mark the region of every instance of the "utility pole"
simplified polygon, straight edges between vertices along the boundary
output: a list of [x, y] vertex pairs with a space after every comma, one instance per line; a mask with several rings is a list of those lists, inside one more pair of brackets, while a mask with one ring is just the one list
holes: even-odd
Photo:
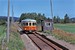
[[50, 28], [51, 34], [53, 29], [54, 29], [53, 24], [53, 13], [52, 4], [52, 0], [50, 0], [51, 10], [51, 12], [52, 22], [50, 22], [51, 24], [50, 23], [51, 29]]
[[8, 44], [9, 42], [9, 37], [10, 31], [9, 33], [10, 21], [10, 0], [8, 0], [8, 13], [7, 24], [7, 31], [6, 38]]
[[51, 10], [52, 22], [53, 20], [53, 13], [52, 4], [52, 0], [50, 0]]
[[12, 24], [14, 21], [14, 15], [13, 8], [13, 4], [12, 6]]

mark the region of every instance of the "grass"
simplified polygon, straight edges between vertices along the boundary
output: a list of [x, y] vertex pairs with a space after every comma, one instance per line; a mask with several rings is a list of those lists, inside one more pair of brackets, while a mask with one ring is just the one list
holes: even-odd
[[10, 41], [8, 45], [9, 49], [10, 50], [24, 50], [24, 46], [22, 40], [21, 39], [18, 35], [18, 34], [14, 32], [14, 33], [11, 34]]
[[12, 25], [11, 28], [10, 41], [8, 45], [9, 49], [10, 50], [24, 50], [25, 49], [24, 44], [21, 39], [19, 32], [18, 33], [16, 27]]
[[4, 39], [6, 32], [6, 26], [4, 25], [0, 25], [0, 50], [1, 50], [2, 46], [2, 40]]
[[75, 24], [54, 24], [54, 27], [57, 28], [58, 28], [67, 32], [74, 33], [75, 33]]
[[[6, 46], [7, 48], [8, 46], [9, 50], [25, 50], [24, 44], [21, 39], [20, 36], [20, 35], [17, 31], [16, 27], [15, 26], [11, 26], [10, 36], [10, 40], [9, 43], [6, 43], [6, 27], [5, 25], [1, 25], [0, 28], [0, 50], [5, 50], [6, 50]], [[2, 48], [2, 40], [4, 39], [4, 44], [3, 49]], [[5, 38], [4, 38], [4, 37], [5, 37]]]
[[54, 24], [55, 29], [53, 31], [54, 36], [58, 38], [59, 39], [61, 39], [72, 44], [75, 44], [75, 24]]
[[4, 28], [6, 28], [5, 25], [0, 25], [0, 35], [1, 37], [4, 33], [6, 29]]

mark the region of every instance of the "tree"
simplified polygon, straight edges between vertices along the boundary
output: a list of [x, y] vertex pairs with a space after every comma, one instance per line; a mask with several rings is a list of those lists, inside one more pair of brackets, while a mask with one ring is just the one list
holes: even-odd
[[21, 14], [21, 18], [20, 16], [19, 21], [20, 23], [22, 19], [23, 20], [25, 17], [23, 16], [27, 14], [22, 13], [24, 14]]
[[57, 23], [57, 19], [55, 15], [53, 18], [53, 22], [56, 23]]
[[51, 20], [48, 16], [47, 20]]
[[37, 20], [37, 23], [41, 23], [41, 20], [46, 20], [47, 18], [46, 19], [45, 14], [37, 13], [39, 14], [35, 13], [22, 13], [20, 17], [19, 22], [21, 22], [21, 20], [26, 19], [28, 18]]
[[60, 18], [61, 17], [57, 16], [57, 23], [60, 23]]
[[64, 23], [69, 23], [69, 17], [67, 13], [64, 17]]
[[60, 23], [64, 23], [64, 19], [60, 19]]
[[4, 25], [5, 24], [5, 20], [1, 19], [0, 21], [0, 25]]

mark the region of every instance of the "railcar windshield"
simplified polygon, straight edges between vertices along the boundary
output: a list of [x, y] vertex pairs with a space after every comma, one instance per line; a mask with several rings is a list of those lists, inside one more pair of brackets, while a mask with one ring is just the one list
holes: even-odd
[[29, 23], [29, 26], [31, 26], [31, 23]]

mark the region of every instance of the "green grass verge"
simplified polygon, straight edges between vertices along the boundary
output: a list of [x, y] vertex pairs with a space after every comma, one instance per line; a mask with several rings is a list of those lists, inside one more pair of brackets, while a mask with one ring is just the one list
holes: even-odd
[[[2, 40], [4, 39], [4, 43], [5, 41], [4, 45], [3, 49], [4, 48], [3, 50], [6, 50], [7, 45], [9, 49], [10, 50], [24, 50], [25, 46], [24, 48], [24, 43], [22, 41], [20, 37], [20, 34], [17, 32], [12, 31], [10, 34], [10, 40], [8, 44], [6, 43], [6, 26], [4, 25], [0, 25], [0, 50], [2, 50]], [[5, 38], [4, 38], [4, 37], [5, 37]]]
[[54, 27], [57, 28], [58, 28], [67, 32], [74, 33], [75, 33], [75, 23], [74, 25], [72, 24], [54, 24]]
[[0, 25], [0, 50], [2, 49], [2, 41], [5, 36], [6, 32], [6, 26], [4, 25]]
[[4, 25], [0, 25], [0, 36], [2, 36], [6, 30], [6, 26]]
[[12, 32], [10, 36], [10, 41], [8, 45], [9, 49], [10, 50], [24, 50], [24, 45], [21, 39], [19, 34], [14, 32]]

